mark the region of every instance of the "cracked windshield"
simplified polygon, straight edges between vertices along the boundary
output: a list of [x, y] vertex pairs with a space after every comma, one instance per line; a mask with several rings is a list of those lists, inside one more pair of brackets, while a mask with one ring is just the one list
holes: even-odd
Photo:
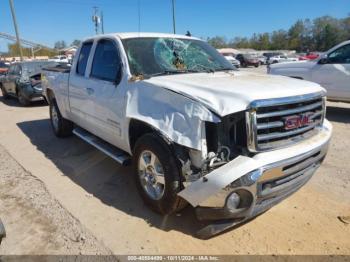
[[123, 42], [127, 55], [131, 72], [135, 76], [152, 76], [183, 73], [210, 72], [228, 70], [234, 70], [235, 68], [222, 56], [213, 48], [203, 41], [188, 39], [158, 38], [134, 38], [124, 40]]

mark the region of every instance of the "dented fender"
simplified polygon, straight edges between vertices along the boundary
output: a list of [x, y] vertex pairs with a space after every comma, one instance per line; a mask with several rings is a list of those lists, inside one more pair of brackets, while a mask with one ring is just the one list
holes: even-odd
[[171, 141], [183, 146], [202, 151], [202, 132], [201, 127], [203, 122], [207, 121], [212, 122], [218, 122], [221, 120], [217, 116], [200, 103], [173, 91], [141, 81], [131, 84], [126, 94], [126, 117], [130, 119], [135, 119], [146, 123], [157, 130]]

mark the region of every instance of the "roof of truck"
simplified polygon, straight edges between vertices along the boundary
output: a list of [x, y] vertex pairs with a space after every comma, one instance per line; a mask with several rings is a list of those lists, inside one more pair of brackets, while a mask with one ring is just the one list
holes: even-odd
[[136, 38], [155, 38], [159, 37], [168, 38], [174, 38], [189, 39], [200, 40], [199, 38], [186, 36], [186, 35], [160, 33], [140, 32], [125, 32], [121, 33], [117, 33], [103, 34], [87, 38], [87, 39], [84, 40], [100, 38], [111, 36], [113, 37], [117, 37], [121, 39]]

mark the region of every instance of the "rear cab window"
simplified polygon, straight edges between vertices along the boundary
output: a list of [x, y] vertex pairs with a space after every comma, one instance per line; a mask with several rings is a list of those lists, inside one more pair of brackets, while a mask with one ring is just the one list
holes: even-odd
[[76, 69], [76, 73], [79, 75], [84, 76], [87, 65], [88, 60], [91, 48], [92, 48], [93, 42], [85, 42], [87, 43], [83, 43], [83, 44], [80, 51], [77, 63]]

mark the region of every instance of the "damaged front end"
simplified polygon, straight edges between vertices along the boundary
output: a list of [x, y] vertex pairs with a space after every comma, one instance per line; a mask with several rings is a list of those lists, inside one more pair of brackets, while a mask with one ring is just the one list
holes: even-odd
[[[243, 223], [266, 211], [301, 188], [312, 176], [325, 158], [332, 130], [330, 123], [324, 119], [324, 105], [322, 104], [315, 109], [315, 127], [312, 134], [306, 133], [294, 138], [299, 143], [290, 144], [286, 147], [281, 147], [274, 150], [255, 152], [249, 150], [249, 120], [246, 112], [239, 112], [222, 118], [220, 122], [215, 123], [207, 122], [202, 126], [202, 134], [205, 139], [205, 152], [199, 152], [195, 150], [190, 150], [191, 169], [188, 164], [185, 174], [187, 185], [178, 195], [185, 199], [195, 208], [198, 220], [207, 221], [207, 226], [197, 233], [198, 237], [206, 239], [218, 234], [232, 227]], [[282, 107], [272, 113], [264, 107], [264, 114], [273, 114], [275, 120], [279, 117], [276, 112], [286, 112]], [[308, 100], [306, 107], [310, 110], [313, 104], [319, 103], [318, 100], [312, 101]], [[279, 145], [285, 141], [276, 139], [271, 142]], [[260, 109], [251, 109], [258, 114]], [[274, 126], [275, 134], [279, 131]], [[288, 104], [288, 110], [292, 107]], [[263, 134], [266, 136], [266, 129]], [[278, 137], [283, 137], [284, 133]], [[291, 139], [290, 134], [287, 139]]]

